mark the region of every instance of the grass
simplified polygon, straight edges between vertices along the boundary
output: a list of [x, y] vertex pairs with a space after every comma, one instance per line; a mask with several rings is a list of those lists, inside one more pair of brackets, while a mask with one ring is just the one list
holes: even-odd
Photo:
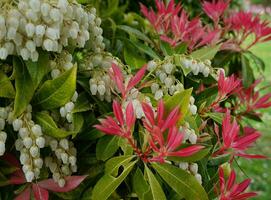
[[[262, 200], [271, 200], [271, 160], [258, 160], [252, 159], [254, 160], [239, 159], [238, 161], [240, 168], [236, 170], [241, 174], [243, 180], [248, 177], [252, 179], [251, 190], [258, 191], [259, 195], [253, 199]], [[262, 109], [263, 117], [263, 123], [252, 122], [251, 125], [261, 131], [262, 137], [256, 145], [251, 152], [253, 153], [262, 154], [267, 156], [271, 158], [271, 109]], [[251, 49], [253, 53], [261, 58], [265, 62], [266, 66], [264, 73], [265, 78], [263, 84], [264, 85], [271, 84], [271, 42], [259, 44]], [[271, 87], [269, 86], [263, 93], [271, 92]]]

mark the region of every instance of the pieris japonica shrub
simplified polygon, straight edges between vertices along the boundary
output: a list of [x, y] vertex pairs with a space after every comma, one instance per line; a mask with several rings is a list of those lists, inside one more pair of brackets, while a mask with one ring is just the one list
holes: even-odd
[[[243, 11], [231, 11], [229, 0], [220, 0], [209, 2], [202, 1], [202, 17], [190, 17], [189, 10], [185, 10], [180, 3], [176, 4], [172, 0], [167, 3], [157, 0], [153, 8], [138, 2], [142, 12], [134, 13], [129, 10], [129, 1], [121, 2], [117, 1], [49, 0], [2, 0], [0, 4], [0, 185], [0, 197], [6, 199], [62, 199], [91, 199], [95, 200], [112, 199], [170, 199], [203, 200], [212, 199], [229, 200], [246, 199], [256, 196], [257, 192], [246, 190], [252, 180], [248, 179], [236, 184], [236, 175], [232, 163], [238, 159], [266, 159], [264, 155], [254, 154], [247, 150], [260, 138], [261, 133], [249, 125], [244, 118], [261, 121], [261, 110], [271, 106], [271, 95], [260, 92], [259, 85], [261, 81], [254, 72], [255, 65], [261, 71], [264, 67], [263, 62], [248, 50], [258, 42], [265, 42], [271, 39], [271, 29], [267, 21], [262, 21], [259, 17]], [[252, 38], [251, 43], [245, 42], [248, 37]]]

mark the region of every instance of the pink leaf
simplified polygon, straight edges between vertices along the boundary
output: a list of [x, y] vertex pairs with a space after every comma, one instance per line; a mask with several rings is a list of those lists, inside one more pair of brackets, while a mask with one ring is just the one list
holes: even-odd
[[49, 192], [47, 190], [40, 187], [39, 186], [38, 184], [32, 184], [32, 189], [34, 194], [35, 200], [48, 200], [49, 198]]
[[15, 198], [15, 200], [30, 200], [30, 193], [31, 195], [30, 187], [27, 187], [24, 191]]
[[146, 71], [147, 67], [147, 65], [144, 65], [135, 75], [135, 76], [130, 79], [128, 85], [127, 84], [127, 89], [125, 90], [129, 91], [130, 90], [136, 85], [140, 82], [144, 75]]
[[76, 188], [87, 176], [69, 176], [65, 178], [66, 182], [66, 184], [63, 188], [61, 187], [56, 183], [55, 183], [53, 179], [49, 179], [39, 182], [38, 185], [43, 188], [51, 191], [58, 192], [68, 192]]

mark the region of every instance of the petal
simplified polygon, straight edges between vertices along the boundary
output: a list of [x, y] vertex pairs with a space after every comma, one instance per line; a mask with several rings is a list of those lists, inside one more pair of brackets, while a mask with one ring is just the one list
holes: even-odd
[[80, 183], [88, 176], [67, 176], [69, 177], [65, 177], [66, 183], [67, 184], [63, 187], [59, 187], [59, 186], [53, 179], [49, 179], [42, 181], [39, 182], [38, 185], [43, 188], [54, 192], [68, 192], [74, 189], [80, 185]]

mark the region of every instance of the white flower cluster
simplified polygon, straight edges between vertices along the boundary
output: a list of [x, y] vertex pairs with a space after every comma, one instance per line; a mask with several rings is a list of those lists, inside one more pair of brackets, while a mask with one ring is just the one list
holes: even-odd
[[45, 164], [50, 170], [53, 175], [54, 180], [60, 187], [64, 187], [66, 182], [65, 181], [65, 176], [69, 176], [73, 173], [77, 172], [77, 167], [76, 163], [77, 159], [76, 157], [77, 151], [72, 142], [65, 138], [60, 140], [59, 141], [53, 138], [49, 137], [48, 136], [46, 142], [54, 153], [54, 155], [53, 156], [47, 157], [45, 159]]
[[6, 10], [0, 14], [0, 59], [6, 59], [8, 55], [20, 55], [25, 60], [37, 61], [39, 56], [37, 49], [40, 47], [45, 50], [51, 52], [61, 52], [63, 48], [70, 44], [82, 48], [84, 47], [87, 41], [89, 41], [89, 45], [93, 51], [98, 52], [102, 51], [105, 46], [103, 42], [102, 30], [100, 27], [101, 23], [101, 19], [97, 17], [95, 8], [93, 8], [88, 12], [83, 9], [83, 7], [74, 0], [57, 0], [53, 1], [43, 0], [18, 0], [18, 3], [13, 5], [11, 0], [10, 4]]
[[14, 131], [18, 131], [18, 138], [15, 143], [16, 150], [20, 152], [20, 161], [23, 166], [22, 169], [25, 175], [27, 182], [33, 182], [34, 178], [38, 179], [40, 174], [40, 170], [43, 165], [43, 160], [40, 156], [40, 149], [45, 148], [45, 139], [42, 132], [40, 125], [34, 123], [31, 119], [32, 108], [30, 104], [27, 108], [27, 114], [24, 114], [21, 118], [13, 120], [12, 124]]
[[178, 81], [173, 74], [177, 71], [176, 67], [171, 59], [166, 59], [163, 61], [157, 61], [153, 60], [147, 63], [147, 70], [154, 73], [158, 80], [151, 85], [151, 90], [154, 95], [154, 99], [158, 100], [162, 99], [164, 95], [168, 94], [173, 95], [174, 93], [178, 91], [182, 91], [184, 89], [183, 84]]
[[196, 163], [189, 163], [185, 162], [181, 162], [178, 164], [179, 168], [180, 168], [186, 171], [187, 171], [193, 175], [194, 175], [194, 176], [201, 185], [202, 183], [202, 178], [201, 174], [198, 173], [198, 164]]
[[74, 122], [73, 121], [73, 119], [72, 110], [74, 109], [75, 105], [74, 103], [75, 103], [78, 97], [78, 94], [76, 90], [70, 102], [66, 103], [63, 107], [60, 108], [60, 113], [61, 117], [66, 118], [66, 120], [70, 123]]
[[0, 107], [0, 156], [4, 155], [6, 147], [5, 148], [5, 144], [7, 139], [7, 134], [4, 130], [6, 122], [6, 120], [8, 117], [9, 107]]
[[185, 134], [184, 137], [183, 141], [186, 142], [190, 142], [192, 144], [196, 144], [197, 142], [197, 134], [196, 134], [194, 129], [190, 128], [189, 122], [188, 124], [187, 121], [183, 127], [182, 125], [179, 129], [181, 133], [182, 132]]
[[126, 101], [123, 103], [122, 107], [124, 114], [126, 111], [126, 107], [127, 107], [129, 102], [132, 102], [135, 114], [137, 119], [140, 119], [146, 115], [144, 114], [141, 102], [145, 102], [152, 106], [150, 98], [144, 95], [135, 88], [132, 88], [127, 95]]
[[196, 115], [197, 113], [197, 107], [195, 104], [194, 106], [195, 100], [193, 96], [191, 96], [190, 99], [189, 109], [192, 115]]
[[64, 72], [72, 68], [74, 65], [72, 61], [73, 61], [73, 57], [72, 56], [69, 52], [65, 51], [62, 51], [55, 59], [50, 61], [50, 66], [52, 70], [51, 73], [51, 77], [54, 79], [58, 77]]
[[211, 61], [209, 60], [207, 60], [203, 62], [199, 62], [193, 59], [187, 58], [181, 58], [181, 62], [183, 66], [187, 69], [190, 69], [194, 75], [199, 75], [197, 74], [201, 73], [205, 76], [203, 77], [208, 77], [210, 73]]

